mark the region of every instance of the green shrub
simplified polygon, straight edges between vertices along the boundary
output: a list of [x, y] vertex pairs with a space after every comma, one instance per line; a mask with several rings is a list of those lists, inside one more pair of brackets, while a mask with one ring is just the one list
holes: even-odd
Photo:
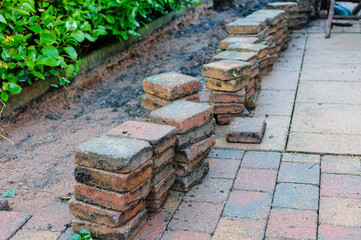
[[59, 84], [54, 86], [69, 84], [69, 78], [75, 77], [81, 64], [79, 54], [82, 42], [94, 42], [101, 36], [110, 34], [122, 40], [127, 40], [129, 36], [138, 36], [137, 29], [156, 18], [173, 10], [178, 10], [185, 6], [198, 3], [198, 0], [82, 0], [69, 1], [65, 0], [44, 0], [40, 1], [28, 0], [0, 0], [0, 100], [7, 102], [9, 94], [17, 94], [22, 90], [22, 86], [30, 85], [35, 81], [52, 76], [59, 78]]

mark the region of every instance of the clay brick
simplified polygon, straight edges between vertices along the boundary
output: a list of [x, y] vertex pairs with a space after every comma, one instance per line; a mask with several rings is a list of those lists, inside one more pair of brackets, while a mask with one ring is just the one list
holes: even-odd
[[153, 169], [157, 169], [163, 165], [168, 163], [173, 162], [173, 160], [175, 152], [174, 147], [171, 147], [169, 148], [163, 152], [156, 155], [152, 157], [153, 163]]
[[69, 202], [69, 211], [76, 217], [87, 221], [96, 223], [101, 225], [105, 225], [111, 227], [118, 227], [135, 216], [141, 211], [145, 208], [144, 200], [141, 200], [129, 209], [123, 212], [109, 210], [93, 205], [89, 204], [79, 201], [73, 198]]
[[37, 230], [22, 229], [18, 231], [15, 236], [10, 239], [13, 240], [25, 240], [23, 239], [40, 240], [44, 239], [49, 240], [58, 240], [60, 236], [60, 232], [53, 232], [51, 231]]
[[321, 224], [319, 227], [318, 234], [318, 238], [321, 240], [356, 240], [360, 238], [361, 234], [361, 228], [357, 227], [351, 227], [337, 226], [327, 225]]
[[258, 38], [257, 44], [263, 40], [268, 34], [268, 30], [269, 28], [268, 26], [266, 27], [262, 30], [259, 32], [255, 34], [246, 34], [232, 33], [228, 33], [227, 32], [226, 37], [234, 37], [238, 36], [247, 37], [254, 37]]
[[203, 140], [193, 144], [187, 148], [183, 149], [180, 149], [176, 151], [174, 159], [174, 162], [186, 163], [191, 161], [202, 155], [206, 152], [211, 150], [215, 143], [215, 135], [210, 137]]
[[278, 177], [278, 181], [280, 182], [297, 183], [310, 184], [319, 185], [320, 167], [319, 165], [315, 164], [305, 163], [283, 162], [282, 161], [280, 168]]
[[278, 170], [280, 164], [281, 154], [277, 152], [265, 152], [251, 151], [247, 151], [244, 156], [241, 164], [242, 168], [246, 168], [265, 169], [269, 169]]
[[245, 101], [245, 89], [241, 89], [240, 91], [236, 92], [231, 92], [213, 91], [210, 95], [210, 101], [214, 103], [244, 103]]
[[243, 112], [244, 110], [244, 104], [238, 103], [211, 103], [214, 109], [214, 114], [218, 114], [216, 115], [223, 114], [239, 114]]
[[257, 58], [260, 59], [261, 59], [268, 55], [268, 47], [267, 45], [257, 44], [249, 44], [237, 43], [239, 44], [234, 44], [230, 45], [227, 47], [227, 51], [247, 52], [252, 52], [257, 53]]
[[263, 69], [267, 67], [270, 63], [270, 57], [266, 57], [264, 58], [259, 60], [258, 64], [259, 63], [260, 70], [261, 69]]
[[145, 78], [143, 81], [143, 87], [144, 91], [150, 94], [169, 100], [173, 100], [187, 96], [195, 93], [199, 91], [200, 87], [200, 83], [199, 79], [189, 76], [185, 75], [175, 72], [169, 72], [167, 73], [163, 73], [149, 77]]
[[158, 154], [161, 153], [175, 144], [177, 131], [175, 127], [158, 124], [153, 123], [132, 121], [128, 121], [113, 129], [106, 134], [117, 137], [125, 137], [132, 138], [140, 140], [144, 140], [150, 143], [154, 150], [154, 154]]
[[176, 173], [177, 177], [186, 177], [192, 174], [204, 161], [203, 161], [207, 156], [211, 149], [210, 147], [209, 149], [205, 151], [205, 152], [194, 159], [192, 161], [185, 163], [174, 162], [173, 166]]
[[152, 160], [149, 160], [140, 167], [134, 170], [134, 172], [128, 174], [124, 174], [114, 173], [96, 169], [87, 168], [79, 166], [75, 166], [75, 173], [74, 173], [76, 181], [84, 184], [106, 190], [120, 192], [126, 192], [131, 190], [138, 186], [146, 180], [150, 178], [152, 174], [153, 164]]
[[210, 137], [214, 134], [215, 129], [215, 125], [213, 121], [210, 122], [200, 127], [190, 131], [184, 134], [179, 134], [177, 135], [177, 139], [178, 139], [176, 148], [178, 149], [182, 149], [186, 148], [195, 143]]
[[146, 210], [145, 209], [142, 211], [127, 223], [123, 226], [115, 228], [110, 228], [106, 226], [78, 219], [73, 219], [73, 228], [74, 232], [79, 232], [80, 230], [85, 228], [91, 232], [94, 238], [107, 240], [108, 239], [132, 239], [136, 235], [146, 222], [147, 216]]
[[276, 184], [277, 172], [276, 170], [256, 169], [245, 169], [241, 168], [238, 173], [233, 188], [235, 189], [253, 191], [258, 191], [274, 193], [273, 192]]
[[283, 10], [288, 12], [291, 11], [298, 11], [298, 4], [294, 2], [276, 2], [274, 3], [269, 3], [267, 4], [267, 8], [270, 9]]
[[168, 224], [173, 214], [165, 211], [163, 211], [156, 214], [150, 214], [148, 218], [147, 222], [137, 235], [134, 238], [134, 240], [156, 240], [160, 239]]
[[146, 109], [150, 111], [153, 111], [159, 108], [163, 107], [172, 103], [179, 100], [183, 100], [195, 102], [200, 102], [200, 97], [199, 93], [194, 94], [184, 97], [174, 100], [170, 101], [163, 98], [157, 97], [157, 96], [146, 93], [145, 94], [141, 96], [141, 104], [142, 108]]
[[145, 141], [127, 138], [118, 138], [103, 137], [99, 138], [95, 138], [77, 147], [75, 154], [75, 163], [80, 166], [99, 169], [112, 172], [123, 173], [128, 173], [139, 167], [152, 157], [153, 153], [153, 150], [149, 143]]
[[171, 171], [169, 174], [158, 183], [156, 185], [152, 186], [150, 193], [147, 195], [146, 199], [155, 200], [159, 200], [170, 188], [173, 184], [176, 176], [174, 171]]
[[257, 60], [257, 55], [256, 53], [248, 52], [243, 52], [229, 51], [225, 51], [215, 55], [212, 60], [212, 62], [224, 60], [231, 60], [242, 61], [247, 62], [253, 65], [256, 64]]
[[195, 103], [181, 100], [151, 112], [150, 117], [151, 121], [154, 122], [173, 126], [177, 128], [179, 134], [185, 133], [203, 125], [213, 120], [213, 108], [209, 104], [203, 103]]
[[278, 55], [276, 54], [272, 54], [274, 55], [270, 55], [269, 60], [269, 65], [272, 65], [276, 63], [278, 59]]
[[226, 50], [229, 45], [237, 43], [248, 43], [252, 44], [257, 42], [259, 39], [256, 37], [251, 37], [237, 36], [235, 37], [231, 37], [223, 39], [220, 43], [220, 49], [222, 50]]
[[170, 191], [167, 191], [163, 193], [164, 194], [160, 196], [159, 199], [146, 199], [146, 206], [147, 212], [154, 213], [161, 211], [167, 201], [169, 194], [170, 196]]
[[186, 177], [176, 177], [175, 183], [172, 185], [171, 189], [177, 191], [186, 192], [190, 190], [193, 186], [200, 183], [201, 179], [205, 177], [207, 174], [209, 170], [209, 163], [208, 161], [204, 161], [204, 163], [193, 172], [193, 173]]
[[231, 122], [227, 130], [227, 141], [230, 142], [234, 142], [255, 143], [259, 143], [261, 142], [264, 135], [265, 130], [266, 126], [265, 120], [260, 118], [234, 118]]
[[235, 79], [240, 77], [249, 76], [251, 72], [251, 64], [247, 62], [242, 61], [228, 60], [221, 60], [223, 61], [218, 61], [203, 65], [203, 76], [211, 78], [213, 78], [221, 80], [230, 80]]
[[9, 211], [0, 211], [0, 239], [2, 239], [6, 240], [11, 238], [31, 217], [31, 215], [24, 213]]
[[9, 205], [7, 199], [3, 198], [0, 198], [0, 211], [7, 211], [9, 209]]
[[356, 157], [331, 156], [323, 156], [322, 159], [321, 171], [324, 173], [349, 174], [358, 175], [361, 175], [361, 162], [360, 158]]
[[103, 207], [118, 211], [124, 211], [130, 208], [139, 200], [147, 196], [150, 190], [151, 186], [151, 181], [150, 179], [145, 182], [129, 192], [123, 193], [119, 193], [107, 191], [92, 187], [87, 186], [79, 183], [75, 183], [74, 188], [74, 192], [76, 199], [87, 203], [92, 204]]
[[208, 156], [208, 157], [213, 158], [227, 159], [238, 160], [240, 161], [243, 157], [244, 153], [245, 152], [240, 150], [224, 149], [213, 149]]
[[260, 72], [259, 65], [258, 63], [256, 64], [252, 67], [251, 72], [250, 79], [251, 79], [255, 78]]
[[248, 110], [245, 108], [243, 112], [238, 114], [223, 114], [215, 115], [215, 117], [217, 124], [221, 125], [225, 125], [229, 124], [232, 120], [234, 118], [239, 118], [237, 117], [245, 118], [249, 117], [250, 114]]
[[317, 211], [304, 210], [282, 209], [272, 209], [269, 222], [267, 227], [266, 234], [266, 238], [269, 239], [275, 238], [276, 239], [316, 239], [317, 227]]
[[328, 174], [322, 174], [321, 181], [321, 197], [331, 197], [350, 198], [361, 199], [361, 176], [342, 175]]
[[243, 19], [239, 19], [234, 22], [232, 22], [226, 25], [226, 29], [227, 33], [244, 34], [255, 34], [260, 32], [265, 26], [265, 22], [259, 21], [261, 22], [251, 21], [246, 21]]
[[214, 90], [220, 91], [233, 92], [237, 92], [244, 88], [248, 83], [250, 78], [248, 77], [244, 78], [239, 78], [235, 80], [233, 80], [225, 81], [212, 78], [207, 78], [206, 80], [206, 84], [207, 88]]
[[163, 236], [162, 239], [163, 240], [185, 240], [211, 240], [211, 236], [210, 235], [206, 233], [195, 232], [187, 231], [178, 230], [174, 231], [166, 231]]
[[173, 171], [173, 162], [169, 162], [169, 163], [164, 164], [156, 170], [153, 171], [152, 178], [152, 186], [153, 186], [159, 183], [159, 182]]

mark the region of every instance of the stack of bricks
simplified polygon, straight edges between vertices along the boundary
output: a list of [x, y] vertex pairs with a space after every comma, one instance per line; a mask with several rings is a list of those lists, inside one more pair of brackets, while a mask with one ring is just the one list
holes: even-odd
[[200, 89], [200, 83], [199, 79], [189, 76], [185, 75], [175, 72], [168, 72], [159, 74], [149, 77], [145, 78], [143, 82], [143, 88], [146, 93], [141, 96], [141, 106], [145, 109], [152, 111], [165, 106], [173, 102], [180, 100], [184, 100], [196, 102], [200, 102], [200, 97], [199, 93]]
[[78, 232], [82, 229], [87, 229], [93, 234], [94, 238], [101, 239], [132, 239], [133, 237], [145, 223], [147, 218], [147, 214], [145, 206], [145, 199], [151, 189], [151, 181], [153, 166], [152, 156], [153, 150], [149, 143], [145, 141], [128, 138], [119, 138], [104, 136], [99, 138], [95, 138], [79, 146], [76, 151], [75, 156], [75, 162], [76, 166], [75, 173], [74, 197], [69, 201], [69, 211], [76, 217], [73, 221], [73, 228], [74, 232]]
[[281, 2], [292, 2], [297, 3], [297, 11], [295, 11], [289, 14], [289, 27], [293, 29], [299, 29], [307, 24], [310, 17], [314, 17], [316, 14], [315, 6], [316, 6], [315, 0], [284, 0]]
[[175, 149], [176, 137], [176, 128], [171, 126], [157, 124], [145, 122], [128, 121], [107, 133], [110, 136], [132, 138], [149, 142], [153, 149], [153, 170], [151, 188], [150, 192], [146, 198], [146, 207], [148, 212], [158, 212], [163, 206], [169, 193], [170, 188], [173, 184], [175, 180], [175, 173], [173, 167], [173, 161]]
[[209, 163], [205, 160], [215, 143], [214, 129], [213, 112], [213, 108], [205, 103], [197, 103], [181, 100], [151, 112], [150, 117], [150, 121], [161, 124], [171, 125], [177, 128], [177, 143], [173, 165], [177, 176], [175, 182], [172, 187], [173, 190], [180, 191], [188, 191], [196, 184], [200, 182], [203, 177], [209, 172]]
[[207, 88], [211, 89], [209, 102], [213, 107], [214, 114], [217, 124], [223, 125], [228, 123], [235, 117], [239, 117], [248, 116], [248, 111], [245, 107], [247, 94], [253, 94], [248, 92], [247, 86], [254, 84], [250, 81], [251, 77], [251, 70], [252, 64], [247, 62], [232, 60], [222, 60], [203, 65], [203, 74], [206, 78], [206, 82]]

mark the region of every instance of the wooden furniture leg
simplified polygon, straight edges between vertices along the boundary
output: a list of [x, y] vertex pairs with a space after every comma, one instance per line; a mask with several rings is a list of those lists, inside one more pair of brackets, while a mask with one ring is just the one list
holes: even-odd
[[331, 33], [332, 22], [334, 13], [335, 0], [331, 0], [331, 2], [329, 10], [328, 18], [326, 24], [326, 32], [325, 37], [328, 38], [330, 37]]

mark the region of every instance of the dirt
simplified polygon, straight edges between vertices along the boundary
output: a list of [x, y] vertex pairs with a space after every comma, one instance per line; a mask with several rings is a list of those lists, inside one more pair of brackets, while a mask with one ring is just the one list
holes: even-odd
[[72, 196], [74, 180], [73, 172], [74, 168], [73, 154], [77, 145], [92, 138], [103, 134], [127, 120], [141, 120], [147, 118], [149, 112], [140, 108], [140, 97], [143, 93], [141, 82], [144, 78], [155, 74], [170, 71], [175, 71], [201, 78], [202, 65], [210, 61], [218, 45], [219, 41], [225, 37], [225, 24], [233, 20], [241, 14], [235, 10], [230, 9], [220, 12], [216, 12], [210, 9], [204, 9], [192, 13], [173, 22], [127, 50], [109, 58], [104, 64], [78, 76], [77, 81], [66, 89], [54, 89], [41, 98], [28, 105], [22, 112], [8, 121], [3, 120], [1, 124], [0, 133], [15, 143], [0, 139], [0, 192], [12, 187], [16, 188], [16, 197], [8, 199], [12, 210], [33, 214], [48, 202], [60, 201], [60, 197]]

